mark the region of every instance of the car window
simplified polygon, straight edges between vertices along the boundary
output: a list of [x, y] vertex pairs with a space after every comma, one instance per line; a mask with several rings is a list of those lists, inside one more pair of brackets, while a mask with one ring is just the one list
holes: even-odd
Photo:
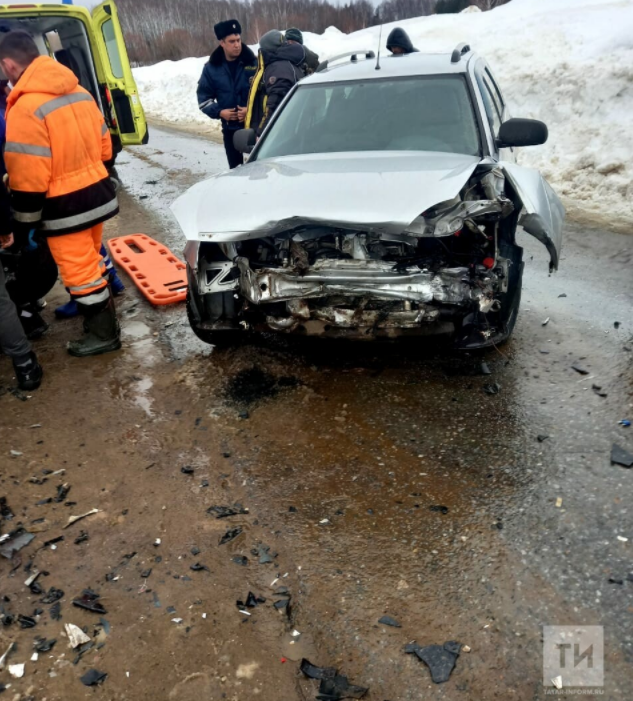
[[359, 151], [433, 151], [480, 155], [479, 133], [467, 85], [463, 77], [457, 75], [436, 77], [412, 77], [384, 80], [380, 79], [299, 86], [265, 136], [256, 154], [258, 159], [291, 155]]
[[499, 99], [494, 89], [485, 75], [478, 73], [477, 79], [481, 92], [490, 126], [494, 136], [496, 137], [502, 122], [502, 109], [499, 103]]
[[485, 74], [488, 81], [494, 90], [494, 93], [498, 99], [498, 102], [501, 108], [502, 115], [505, 107], [505, 101], [496, 81], [493, 76], [489, 68], [485, 68]]
[[109, 60], [113, 76], [120, 79], [124, 77], [122, 64], [114, 28], [113, 20], [109, 19], [103, 23], [102, 28], [103, 37], [105, 42]]

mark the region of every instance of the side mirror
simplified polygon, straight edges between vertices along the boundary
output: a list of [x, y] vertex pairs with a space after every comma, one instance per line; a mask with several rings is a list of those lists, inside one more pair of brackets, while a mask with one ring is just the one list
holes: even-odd
[[548, 128], [544, 123], [538, 120], [518, 118], [513, 118], [505, 122], [501, 125], [497, 139], [497, 144], [498, 148], [518, 147], [540, 145], [545, 143], [548, 138]]
[[242, 129], [235, 132], [233, 139], [234, 147], [240, 152], [244, 154], [250, 154], [256, 144], [256, 134], [254, 129]]

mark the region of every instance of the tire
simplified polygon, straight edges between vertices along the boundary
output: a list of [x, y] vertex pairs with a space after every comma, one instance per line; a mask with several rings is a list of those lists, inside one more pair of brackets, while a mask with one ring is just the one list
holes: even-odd
[[[516, 325], [520, 309], [524, 264], [522, 259], [523, 249], [515, 244], [501, 244], [499, 252], [501, 256], [510, 260], [511, 264], [509, 272], [508, 291], [500, 296], [501, 310], [484, 314], [477, 312], [471, 314], [464, 319], [456, 344], [460, 350], [477, 350], [505, 344], [510, 338]], [[479, 330], [488, 326], [495, 328], [497, 333], [487, 338], [482, 336]]]
[[240, 345], [244, 342], [247, 333], [241, 329], [223, 329], [211, 330], [200, 327], [201, 320], [191, 288], [188, 287], [186, 305], [187, 315], [190, 326], [195, 335], [203, 342], [214, 346], [223, 348]]

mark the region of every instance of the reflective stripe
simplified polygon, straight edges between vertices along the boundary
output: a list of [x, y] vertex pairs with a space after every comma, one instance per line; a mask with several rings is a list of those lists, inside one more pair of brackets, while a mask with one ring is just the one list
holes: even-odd
[[22, 212], [14, 211], [13, 214], [14, 219], [18, 222], [25, 223], [29, 223], [38, 222], [41, 218], [43, 210], [40, 210], [36, 212]]
[[52, 156], [51, 149], [47, 147], [17, 142], [7, 142], [5, 148], [5, 152], [18, 153], [51, 158]]
[[94, 281], [80, 286], [70, 287], [68, 288], [70, 292], [77, 292], [94, 287], [97, 287], [103, 283], [103, 277], [99, 277], [98, 279]]
[[87, 212], [64, 218], [51, 220], [47, 220], [42, 223], [42, 229], [48, 231], [52, 231], [79, 226], [83, 224], [87, 224], [108, 214], [114, 211], [118, 208], [118, 201], [115, 197], [113, 200], [101, 206]]
[[108, 133], [109, 129], [107, 125], [104, 123], [103, 122], [102, 127], [101, 131], [103, 137], [106, 133]]
[[53, 99], [45, 103], [35, 111], [35, 116], [42, 120], [47, 116], [56, 110], [69, 105], [86, 101], [94, 101], [91, 95], [83, 93], [73, 93], [68, 95], [64, 95]]
[[[76, 296], [76, 301], [83, 305], [95, 305], [107, 300], [110, 295], [109, 289], [106, 285], [102, 290], [89, 295], [83, 296]], [[72, 287], [71, 289], [71, 295], [72, 293]]]
[[199, 109], [202, 110], [215, 102], [215, 100], [214, 99], [210, 99], [202, 103], [199, 103]]

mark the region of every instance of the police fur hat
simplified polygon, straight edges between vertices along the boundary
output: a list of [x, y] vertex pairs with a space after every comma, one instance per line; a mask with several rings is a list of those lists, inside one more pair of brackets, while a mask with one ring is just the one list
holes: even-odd
[[214, 31], [217, 38], [220, 41], [230, 35], [237, 34], [241, 35], [242, 31], [240, 23], [234, 19], [223, 21], [214, 25]]
[[302, 32], [298, 29], [293, 27], [286, 30], [285, 35], [285, 39], [288, 41], [294, 41], [302, 45], [303, 45], [303, 37]]

